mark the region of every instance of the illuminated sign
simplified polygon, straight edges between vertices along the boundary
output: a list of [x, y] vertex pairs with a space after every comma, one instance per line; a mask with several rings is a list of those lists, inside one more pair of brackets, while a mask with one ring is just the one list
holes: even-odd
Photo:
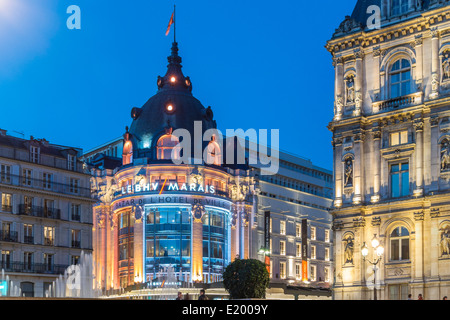
[[8, 292], [8, 285], [7, 281], [1, 281], [0, 284], [0, 296], [7, 296]]
[[215, 186], [209, 185], [204, 186], [200, 184], [185, 184], [187, 183], [180, 184], [171, 182], [168, 184], [164, 183], [160, 188], [159, 183], [137, 184], [133, 185], [129, 185], [125, 187], [122, 187], [122, 195], [129, 194], [145, 192], [160, 191], [166, 190], [167, 191], [176, 191], [195, 192], [211, 194], [215, 194], [216, 190], [215, 191]]
[[231, 202], [226, 200], [219, 199], [214, 197], [202, 196], [203, 197], [196, 196], [184, 195], [184, 196], [173, 194], [163, 194], [159, 195], [150, 195], [124, 200], [116, 200], [113, 204], [113, 211], [121, 208], [138, 206], [153, 205], [165, 205], [170, 204], [185, 205], [192, 205], [199, 204], [205, 206], [212, 206], [226, 209], [227, 210], [231, 210]]
[[303, 219], [302, 222], [301, 226], [302, 242], [302, 281], [308, 281], [308, 267], [307, 269], [308, 263], [308, 236], [307, 238], [308, 232], [307, 219]]

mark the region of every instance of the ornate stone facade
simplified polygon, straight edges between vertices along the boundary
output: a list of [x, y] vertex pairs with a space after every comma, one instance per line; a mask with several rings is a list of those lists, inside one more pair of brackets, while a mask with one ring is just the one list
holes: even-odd
[[[326, 46], [333, 57], [335, 72], [335, 97], [348, 97], [350, 73], [355, 92], [335, 108], [335, 116], [329, 127], [333, 134], [335, 185], [334, 215], [335, 237], [334, 247], [336, 270], [335, 299], [373, 299], [373, 269], [362, 257], [361, 249], [365, 243], [370, 247], [371, 240], [376, 236], [385, 249], [377, 270], [376, 285], [379, 299], [404, 299], [410, 292], [414, 298], [420, 293], [427, 299], [441, 299], [450, 293], [450, 107], [450, 5], [436, 1], [410, 1], [408, 8], [396, 8], [394, 1], [382, 1], [380, 29], [370, 29], [366, 24], [366, 1], [358, 1], [353, 17], [347, 17]], [[400, 17], [397, 10], [405, 10]]]

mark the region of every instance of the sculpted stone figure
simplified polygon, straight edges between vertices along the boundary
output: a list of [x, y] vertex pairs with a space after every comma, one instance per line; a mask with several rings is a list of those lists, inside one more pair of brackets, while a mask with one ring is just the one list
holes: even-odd
[[443, 70], [443, 79], [450, 79], [450, 64], [449, 53], [447, 50], [444, 55], [444, 59], [442, 64]]
[[450, 237], [449, 228], [448, 228], [442, 233], [441, 238], [441, 255], [450, 255]]
[[350, 235], [343, 240], [345, 242], [344, 255], [344, 263], [353, 263], [353, 258], [354, 244], [353, 239]]
[[351, 159], [347, 159], [345, 163], [345, 181], [344, 185], [345, 187], [354, 185], [353, 184], [353, 164]]
[[441, 171], [445, 171], [450, 169], [450, 162], [449, 145], [447, 141], [446, 140], [442, 143], [441, 150]]

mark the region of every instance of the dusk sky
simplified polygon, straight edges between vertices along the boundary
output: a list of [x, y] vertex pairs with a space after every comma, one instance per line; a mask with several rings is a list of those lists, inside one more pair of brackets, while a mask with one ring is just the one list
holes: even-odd
[[[1, 110], [0, 127], [15, 135], [14, 131], [23, 133], [25, 137], [45, 138], [52, 143], [80, 147], [86, 151], [120, 136], [131, 123], [130, 111], [134, 107], [141, 107], [157, 91], [156, 76], [165, 74], [173, 36], [164, 36], [175, 3], [177, 7], [176, 24], [179, 53], [183, 60], [183, 73], [192, 79], [194, 96], [206, 107], [212, 106], [219, 129], [280, 129], [280, 149], [311, 159], [314, 164], [332, 170], [331, 132], [326, 128], [333, 116], [334, 72], [330, 55], [323, 46], [346, 16], [351, 14], [357, 0], [335, 1], [330, 0], [314, 1], [217, 1], [102, 0], [0, 0], [0, 106]], [[81, 7], [81, 30], [68, 30], [66, 22], [70, 15], [65, 12], [70, 4]]]

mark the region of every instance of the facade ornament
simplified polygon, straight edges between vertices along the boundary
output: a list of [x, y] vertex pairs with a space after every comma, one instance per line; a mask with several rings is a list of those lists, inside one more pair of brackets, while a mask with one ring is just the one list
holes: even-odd
[[447, 256], [450, 257], [450, 226], [447, 225], [444, 230], [442, 230], [441, 234], [440, 245], [441, 253], [441, 257]]
[[432, 127], [438, 126], [439, 125], [439, 121], [440, 121], [439, 117], [435, 116], [433, 117], [431, 117], [430, 122]]
[[359, 218], [354, 218], [353, 220], [353, 224], [355, 228], [360, 228], [365, 227], [366, 223], [364, 218], [362, 217], [357, 217]]
[[434, 28], [430, 28], [431, 35], [433, 39], [437, 39], [439, 36], [439, 31], [437, 27], [432, 27]]
[[445, 50], [442, 56], [442, 74], [443, 74], [442, 78], [444, 81], [450, 79], [450, 50], [446, 49], [448, 50]]
[[358, 116], [361, 114], [362, 100], [362, 94], [359, 90], [357, 93], [356, 91], [355, 104], [355, 115]]
[[440, 209], [438, 208], [434, 208], [430, 210], [430, 214], [431, 218], [438, 218], [440, 215]]
[[374, 57], [379, 57], [381, 54], [381, 50], [379, 46], [378, 46], [374, 48], [373, 51], [373, 57], [376, 58]]
[[97, 223], [98, 230], [99, 229], [103, 229], [105, 226], [105, 215], [101, 212], [99, 213], [98, 213], [96, 217]]
[[432, 76], [431, 84], [432, 88], [432, 93], [433, 95], [437, 95], [439, 88], [439, 80], [438, 75], [437, 73], [433, 73]]
[[335, 105], [335, 120], [340, 120], [342, 116], [343, 108], [344, 104], [343, 102], [343, 98], [341, 95], [337, 95], [339, 96], [336, 96]]
[[334, 221], [333, 226], [333, 231], [335, 231], [342, 230], [344, 227], [344, 223], [341, 221]]
[[354, 58], [357, 59], [363, 59], [364, 57], [364, 52], [362, 50], [358, 49], [354, 51]]
[[446, 137], [441, 143], [441, 172], [445, 172], [450, 171], [450, 143], [448, 139]]
[[373, 217], [372, 220], [371, 224], [373, 225], [371, 226], [377, 227], [375, 226], [380, 226], [381, 224], [381, 217]]
[[136, 223], [140, 223], [142, 222], [143, 214], [143, 207], [139, 205], [135, 205], [132, 207], [132, 211], [131, 214], [133, 214]]
[[347, 158], [345, 161], [344, 178], [344, 187], [352, 187], [353, 185], [353, 161], [351, 158]]
[[200, 223], [202, 222], [202, 218], [205, 212], [205, 209], [203, 205], [196, 203], [192, 208], [192, 212], [191, 212], [195, 222], [199, 222]]
[[335, 30], [335, 32], [333, 36], [335, 36], [339, 34], [346, 34], [352, 32], [350, 31], [362, 30], [362, 24], [357, 22], [349, 16], [346, 16], [344, 20], [340, 25], [339, 28]]
[[114, 214], [111, 214], [107, 217], [109, 218], [109, 222], [111, 231], [114, 231], [116, 229], [117, 225], [117, 219], [114, 218]]
[[355, 82], [354, 75], [349, 75], [345, 80], [344, 78], [346, 90], [346, 102], [347, 104], [351, 104], [355, 102]]
[[414, 122], [414, 127], [417, 133], [418, 132], [422, 132], [424, 128], [424, 123], [422, 119], [419, 119]]
[[416, 212], [415, 211], [414, 216], [415, 221], [423, 221], [424, 219], [424, 212], [422, 211], [418, 211], [420, 212]]
[[354, 248], [354, 239], [352, 235], [348, 235], [343, 239], [344, 251], [344, 264], [353, 264]]

